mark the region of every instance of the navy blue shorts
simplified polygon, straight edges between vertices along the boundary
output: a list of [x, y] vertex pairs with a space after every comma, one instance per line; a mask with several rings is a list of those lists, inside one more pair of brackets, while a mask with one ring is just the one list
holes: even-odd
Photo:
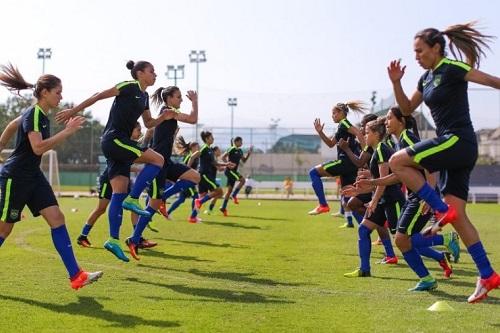
[[101, 174], [99, 178], [99, 183], [98, 194], [99, 199], [104, 199], [111, 200], [112, 194], [112, 189], [107, 173], [105, 174]]
[[196, 187], [193, 186], [193, 187], [188, 188], [184, 190], [183, 189], [182, 195], [186, 198], [193, 197], [198, 193]]
[[184, 164], [168, 161], [163, 167], [154, 179], [149, 187], [148, 193], [151, 198], [155, 199], [159, 199], [162, 197], [163, 193], [166, 188], [166, 181], [169, 180], [174, 183], [179, 179], [181, 175], [192, 169]]
[[440, 190], [443, 195], [450, 194], [467, 201], [468, 197], [470, 174], [472, 172], [478, 156], [478, 150], [477, 143], [462, 139], [452, 133], [432, 139], [424, 140], [410, 147], [406, 148], [406, 152], [411, 156], [415, 162], [430, 172], [440, 171]]
[[20, 221], [23, 210], [26, 204], [35, 217], [40, 215], [40, 211], [48, 207], [54, 206], [58, 206], [58, 202], [50, 185], [44, 175], [40, 171], [40, 175], [35, 178], [23, 179], [16, 178], [0, 177], [0, 189], [1, 193], [0, 200], [0, 220], [9, 223], [14, 223]]
[[236, 170], [228, 169], [226, 169], [224, 173], [227, 178], [227, 186], [230, 187], [234, 187], [235, 183], [241, 179], [242, 177], [240, 173]]
[[107, 160], [108, 172], [108, 176], [110, 180], [116, 176], [120, 175], [129, 178], [130, 176], [130, 167], [136, 159], [140, 157], [147, 148], [140, 147], [138, 143], [128, 138], [114, 138], [101, 141], [101, 146], [103, 153]]
[[425, 202], [418, 200], [407, 200], [403, 207], [402, 213], [398, 221], [397, 231], [401, 233], [406, 234], [409, 236], [420, 232], [425, 226], [429, 220], [432, 216], [432, 213], [430, 211], [425, 214], [421, 213]]
[[399, 217], [401, 213], [401, 209], [404, 204], [404, 199], [393, 202], [379, 203], [376, 208], [374, 212], [369, 216], [367, 211], [364, 218], [380, 226], [384, 226], [386, 220], [388, 221], [389, 229], [392, 234], [395, 234], [397, 227]]
[[219, 186], [216, 181], [215, 177], [212, 177], [205, 174], [201, 174], [201, 179], [199, 185], [199, 193], [205, 193], [210, 192], [216, 190]]
[[357, 168], [352, 162], [342, 159], [338, 159], [340, 160], [335, 160], [326, 162], [322, 164], [323, 169], [333, 177], [340, 176], [341, 185], [342, 187], [354, 184], [357, 174]]

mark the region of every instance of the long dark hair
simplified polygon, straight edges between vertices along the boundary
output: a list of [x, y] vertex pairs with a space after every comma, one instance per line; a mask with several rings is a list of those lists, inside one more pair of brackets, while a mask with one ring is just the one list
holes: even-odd
[[365, 103], [361, 101], [357, 100], [352, 100], [354, 101], [349, 101], [342, 103], [337, 103], [334, 108], [343, 111], [346, 116], [349, 111], [349, 110], [353, 110], [354, 112], [363, 114], [367, 111], [367, 107]]
[[137, 80], [137, 72], [140, 71], [144, 71], [146, 67], [152, 66], [153, 65], [149, 62], [145, 61], [138, 61], [136, 64], [134, 61], [130, 60], [126, 63], [127, 70], [128, 68], [131, 72], [131, 76], [136, 80]]
[[412, 115], [404, 116], [399, 106], [394, 106], [389, 109], [389, 110], [400, 122], [404, 124], [405, 128], [411, 130], [416, 137], [420, 138], [419, 131], [418, 133], [417, 122], [416, 120]]
[[175, 146], [178, 153], [180, 155], [184, 156], [188, 154], [192, 148], [196, 145], [198, 145], [198, 142], [194, 141], [190, 142], [186, 142], [183, 136], [178, 136], [176, 139]]
[[234, 146], [236, 141], [240, 141], [240, 142], [242, 141], [242, 137], [238, 136], [237, 137], [231, 138], [230, 142], [231, 146]]
[[[437, 43], [441, 46], [440, 55], [445, 56], [446, 41], [444, 36], [447, 36], [449, 40], [449, 46], [451, 53], [455, 58], [465, 62], [474, 67], [479, 67], [481, 58], [485, 56], [484, 49], [490, 49], [488, 44], [494, 37], [482, 33], [475, 28], [477, 22], [473, 21], [465, 24], [458, 24], [450, 26], [443, 31], [433, 28], [427, 28], [417, 33], [414, 38], [420, 38], [428, 45], [432, 47]], [[465, 55], [465, 60], [463, 59]]]
[[211, 132], [207, 130], [208, 131], [202, 131], [200, 134], [200, 136], [203, 142], [206, 143], [206, 139], [213, 134]]
[[385, 139], [386, 135], [385, 117], [379, 117], [375, 120], [370, 121], [366, 124], [366, 128], [371, 130], [371, 131], [376, 133], [379, 134], [379, 138], [381, 142]]
[[151, 97], [152, 103], [157, 106], [159, 106], [163, 103], [167, 103], [167, 97], [172, 97], [175, 92], [180, 90], [178, 87], [174, 86], [169, 86], [165, 88], [161, 87], [157, 89], [156, 90]]
[[55, 88], [61, 84], [61, 80], [57, 77], [53, 75], [47, 74], [43, 75], [37, 80], [36, 84], [28, 83], [24, 78], [20, 72], [17, 67], [16, 67], [10, 63], [6, 65], [0, 65], [0, 85], [6, 87], [9, 91], [14, 92], [18, 95], [21, 90], [29, 89], [33, 89], [33, 95], [37, 98], [41, 98], [41, 92], [45, 89], [49, 91]]

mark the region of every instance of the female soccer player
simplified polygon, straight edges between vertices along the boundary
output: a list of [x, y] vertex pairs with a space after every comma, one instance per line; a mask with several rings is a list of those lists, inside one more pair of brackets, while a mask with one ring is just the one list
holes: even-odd
[[[196, 142], [190, 142], [186, 143], [184, 138], [181, 136], [179, 136], [176, 141], [176, 146], [180, 155], [183, 156], [183, 163], [187, 166], [195, 170], [199, 169], [198, 168], [200, 151], [199, 153], [199, 144]], [[173, 211], [177, 209], [187, 198], [192, 197], [192, 206], [191, 208], [192, 212], [190, 218], [195, 219], [197, 218], [197, 212], [194, 208], [194, 200], [198, 198], [198, 192], [195, 185], [179, 193], [179, 197], [176, 201], [172, 203], [165, 215], [166, 219], [171, 219], [171, 215]]]
[[[106, 168], [99, 177], [99, 183], [98, 196], [99, 200], [97, 205], [88, 217], [77, 240], [78, 244], [83, 247], [91, 247], [91, 244], [88, 238], [89, 233], [99, 218], [101, 216], [105, 213], [111, 199], [112, 191], [108, 176], [108, 169]], [[141, 126], [139, 122], [137, 122], [132, 133], [131, 139], [138, 142], [141, 135]], [[141, 248], [150, 248], [157, 245], [157, 243], [142, 239], [140, 245]], [[137, 214], [131, 211], [131, 221], [134, 228], [137, 223], [138, 219]]]
[[[359, 241], [358, 239], [359, 254], [361, 261], [360, 267], [353, 272], [344, 274], [347, 277], [363, 277], [370, 276], [370, 261], [371, 246], [370, 233], [379, 226], [383, 227], [386, 220], [389, 221], [389, 225], [396, 225], [400, 210], [404, 203], [404, 197], [399, 185], [393, 185], [389, 186], [377, 186], [372, 196], [372, 200], [368, 203], [364, 219], [358, 229]], [[378, 178], [386, 176], [390, 173], [388, 161], [393, 152], [384, 141], [386, 130], [384, 117], [370, 122], [366, 126], [366, 132], [365, 136], [366, 142], [374, 151], [369, 165], [372, 178]], [[394, 253], [392, 246], [390, 237], [382, 239], [386, 253], [386, 257], [384, 263], [391, 264], [397, 263], [397, 258]]]
[[[153, 103], [160, 107], [160, 116], [166, 113], [173, 112], [173, 117], [158, 124], [154, 131], [152, 142], [152, 147], [156, 152], [160, 153], [165, 163], [158, 175], [154, 178], [149, 190], [149, 195], [150, 199], [146, 211], [150, 214], [140, 217], [132, 235], [126, 241], [128, 247], [132, 256], [138, 260], [137, 249], [141, 239], [143, 231], [150, 221], [152, 217], [158, 209], [162, 201], [179, 192], [194, 186], [200, 182], [200, 176], [198, 172], [181, 163], [176, 163], [171, 160], [172, 151], [178, 127], [178, 122], [182, 122], [192, 124], [196, 124], [198, 117], [198, 106], [197, 93], [191, 90], [187, 92], [187, 98], [191, 101], [192, 109], [189, 114], [180, 112], [179, 108], [183, 100], [181, 92], [179, 88], [174, 86], [170, 86], [165, 88], [161, 87], [156, 90], [152, 97]], [[167, 179], [175, 183], [164, 191], [164, 187]]]
[[[309, 173], [314, 191], [319, 201], [319, 205], [308, 213], [310, 215], [316, 215], [329, 212], [330, 209], [328, 205], [325, 197], [323, 185], [321, 177], [331, 177], [340, 176], [342, 187], [353, 184], [356, 178], [357, 168], [340, 148], [337, 148], [337, 160], [328, 162], [318, 165], [311, 169]], [[314, 125], [315, 129], [325, 144], [331, 148], [335, 146], [340, 139], [348, 141], [351, 146], [351, 150], [358, 154], [360, 149], [356, 137], [364, 147], [364, 139], [358, 129], [351, 124], [347, 119], [347, 113], [351, 110], [358, 112], [364, 112], [365, 109], [364, 104], [358, 101], [351, 101], [353, 102], [339, 103], [332, 108], [332, 118], [334, 122], [339, 124], [336, 134], [330, 138], [323, 132], [324, 124], [322, 124], [319, 118], [315, 118]]]
[[[227, 167], [231, 169], [235, 166], [233, 162], [221, 162], [216, 159], [214, 155], [214, 151], [210, 147], [214, 141], [213, 134], [209, 131], [202, 131], [200, 135], [202, 140], [204, 143], [200, 151], [200, 166], [199, 168], [201, 176], [199, 187], [200, 198], [195, 199], [195, 209], [199, 211], [204, 202], [211, 200], [215, 200], [221, 197], [223, 193], [221, 188], [216, 182], [216, 175], [218, 167]], [[196, 221], [190, 218], [190, 223], [196, 223]]]
[[[408, 189], [407, 200], [402, 209], [401, 213], [397, 226], [397, 231], [395, 239], [396, 244], [401, 251], [410, 268], [419, 276], [420, 280], [414, 288], [409, 291], [423, 291], [432, 290], [437, 287], [437, 282], [428, 271], [419, 255], [422, 255], [436, 260], [443, 269], [444, 275], [448, 279], [452, 273], [452, 268], [445, 253], [435, 250], [430, 246], [439, 245], [445, 245], [452, 254], [457, 263], [460, 253], [460, 249], [458, 241], [458, 235], [454, 232], [443, 235], [436, 235], [424, 238], [420, 233], [423, 228], [431, 217], [431, 213], [424, 208], [424, 204], [418, 196]], [[404, 149], [412, 146], [420, 141], [415, 119], [411, 116], [404, 116], [398, 107], [391, 107], [386, 116], [386, 125], [388, 134], [395, 136], [398, 139], [395, 145], [399, 149]], [[396, 174], [392, 174], [384, 178], [365, 180], [361, 180], [356, 184], [363, 187], [363, 183], [374, 185], [390, 185], [399, 183]], [[427, 180], [428, 178], [434, 185], [435, 181], [432, 176], [425, 172]], [[424, 169], [420, 172], [424, 173]]]
[[18, 92], [25, 89], [33, 89], [33, 94], [36, 99], [36, 104], [25, 110], [19, 119], [16, 144], [14, 151], [6, 161], [0, 173], [0, 247], [10, 234], [15, 223], [20, 220], [23, 208], [27, 205], [35, 217], [41, 215], [50, 226], [53, 243], [61, 258], [69, 274], [71, 287], [76, 290], [96, 281], [102, 276], [103, 272], [86, 272], [81, 269], [77, 262], [73, 252], [68, 232], [65, 225], [65, 218], [59, 207], [53, 191], [40, 168], [41, 159], [43, 154], [62, 142], [81, 128], [86, 120], [82, 117], [69, 118], [64, 129], [50, 138], [50, 122], [47, 116], [50, 111], [58, 106], [62, 98], [62, 84], [60, 79], [55, 76], [47, 74], [40, 77], [34, 85], [25, 81], [18, 69], [10, 64], [0, 67], [0, 83], [9, 90]]
[[[426, 70], [418, 82], [417, 89], [409, 99], [400, 84], [406, 68], [401, 66], [399, 61], [392, 61], [387, 69], [397, 101], [404, 115], [410, 115], [423, 101], [427, 104], [436, 125], [437, 138], [425, 140], [395, 154], [390, 163], [392, 170], [405, 185], [428, 203], [435, 213], [437, 221], [429, 232], [434, 233], [447, 223], [451, 223], [462, 239], [478, 269], [479, 275], [475, 290], [467, 300], [471, 303], [478, 302], [486, 297], [489, 291], [500, 286], [500, 277], [493, 269], [481, 242], [477, 231], [467, 216], [465, 207], [467, 202], [469, 178], [478, 156], [478, 148], [476, 138], [470, 117], [467, 92], [468, 81], [500, 89], [500, 78], [485, 73], [473, 68], [479, 64], [490, 36], [485, 35], [475, 29], [474, 23], [453, 25], [443, 31], [431, 27], [416, 33], [414, 40], [414, 49], [417, 62]], [[438, 194], [425, 180], [419, 169], [421, 166], [430, 172], [441, 171], [441, 191], [445, 197], [443, 202]], [[449, 59], [445, 56], [446, 36], [450, 41], [450, 49], [453, 56], [463, 59], [464, 54], [466, 63]]]
[[[238, 136], [231, 140], [231, 147], [221, 156], [222, 160], [226, 162], [228, 161], [232, 162], [236, 166], [232, 169], [226, 168], [225, 173], [227, 180], [227, 189], [222, 206], [220, 209], [224, 216], [228, 215], [227, 211], [227, 207], [230, 196], [235, 204], [239, 204], [237, 196], [239, 192], [245, 183], [245, 179], [237, 170], [241, 160], [244, 164], [251, 155], [253, 149], [252, 145], [248, 150], [246, 156], [241, 148], [243, 143], [242, 138]], [[235, 182], [238, 182], [238, 184], [235, 188]]]
[[[110, 238], [105, 242], [104, 247], [122, 261], [129, 262], [128, 257], [124, 254], [119, 242], [119, 233], [122, 220], [122, 208], [133, 211], [139, 215], [150, 216], [149, 212], [142, 209], [138, 201], [140, 194], [151, 182], [163, 166], [164, 160], [162, 156], [150, 148], [143, 148], [136, 142], [130, 139], [135, 124], [141, 115], [146, 128], [152, 128], [166, 120], [173, 118], [176, 113], [172, 111], [163, 113], [156, 119], [151, 117], [149, 106], [149, 97], [146, 89], [155, 83], [156, 77], [153, 65], [146, 61], [127, 61], [127, 68], [131, 71], [131, 75], [134, 80], [122, 82], [111, 88], [95, 94], [75, 107], [59, 112], [56, 117], [56, 121], [64, 121], [100, 100], [112, 97], [114, 98], [107, 124], [101, 139], [101, 147], [108, 164], [108, 174], [113, 192], [108, 211], [110, 227]], [[144, 167], [138, 176], [130, 192], [127, 191], [130, 179], [130, 166], [134, 163], [145, 163]]]

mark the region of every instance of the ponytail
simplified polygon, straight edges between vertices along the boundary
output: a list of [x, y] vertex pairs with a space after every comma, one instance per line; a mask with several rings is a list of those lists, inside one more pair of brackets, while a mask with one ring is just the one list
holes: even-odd
[[167, 103], [167, 99], [168, 97], [172, 97], [175, 92], [180, 90], [178, 87], [174, 86], [169, 86], [165, 88], [161, 87], [155, 90], [155, 91], [151, 97], [152, 103], [158, 107], [162, 104], [166, 104]]
[[402, 123], [404, 123], [405, 129], [407, 129], [411, 130], [416, 137], [420, 139], [420, 136], [418, 131], [417, 122], [416, 120], [412, 115], [404, 116], [399, 106], [394, 106], [389, 109], [390, 112]]
[[41, 98], [41, 93], [43, 89], [50, 90], [55, 88], [61, 84], [61, 80], [57, 77], [53, 75], [47, 74], [43, 75], [38, 79], [36, 84], [28, 83], [24, 78], [20, 72], [17, 67], [16, 67], [10, 63], [6, 65], [0, 65], [0, 85], [6, 87], [9, 91], [14, 92], [18, 95], [21, 90], [29, 89], [33, 90], [33, 95], [37, 98]]
[[367, 111], [367, 107], [365, 103], [361, 101], [357, 100], [352, 100], [354, 101], [350, 101], [343, 103], [337, 103], [335, 107], [336, 108], [342, 111], [347, 115], [347, 113], [348, 113], [350, 109], [357, 113], [363, 114]]
[[179, 155], [185, 155], [190, 150], [191, 146], [191, 142], [186, 142], [183, 136], [178, 136], [176, 140], [175, 145], [177, 151]]

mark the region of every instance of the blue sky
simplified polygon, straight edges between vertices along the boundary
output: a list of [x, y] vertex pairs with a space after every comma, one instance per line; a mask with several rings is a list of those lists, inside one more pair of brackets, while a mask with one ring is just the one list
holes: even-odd
[[[131, 77], [124, 65], [128, 59], [150, 61], [155, 65], [158, 77], [156, 86], [174, 84], [163, 76], [167, 65], [186, 65], [185, 78], [177, 83], [182, 90], [195, 89], [195, 65], [189, 63], [188, 54], [191, 49], [206, 50], [207, 62], [200, 65], [200, 122], [207, 126], [230, 126], [230, 113], [227, 104], [227, 97], [238, 97], [238, 105], [235, 110], [235, 126], [269, 126], [271, 118], [280, 119], [279, 126], [311, 127], [315, 116], [329, 121], [331, 105], [353, 98], [369, 101], [371, 90], [377, 90], [380, 98], [392, 92], [385, 68], [391, 59], [401, 58], [408, 67], [403, 83], [408, 93], [412, 92], [422, 71], [415, 62], [412, 50], [413, 35], [425, 27], [445, 28], [449, 25], [478, 19], [488, 34], [500, 36], [500, 3], [495, 1], [382, 1], [260, 0], [242, 2], [225, 0], [203, 1], [188, 0], [176, 1], [145, 0], [139, 1], [52, 1], [2, 0], [0, 4], [2, 40], [0, 48], [0, 63], [12, 62], [18, 66], [28, 80], [34, 81], [41, 73], [42, 63], [35, 57], [39, 47], [51, 47], [54, 55], [46, 64], [46, 72], [59, 76], [63, 81], [63, 100], [76, 102]], [[500, 92], [471, 92], [471, 114], [476, 128], [491, 127], [500, 125]], [[495, 75], [500, 75], [500, 41], [496, 40], [480, 69]], [[96, 117], [105, 122], [112, 100], [96, 104], [91, 109]], [[4, 88], [0, 92], [0, 100], [5, 100], [9, 93]], [[186, 102], [182, 105], [187, 111], [190, 105]]]

